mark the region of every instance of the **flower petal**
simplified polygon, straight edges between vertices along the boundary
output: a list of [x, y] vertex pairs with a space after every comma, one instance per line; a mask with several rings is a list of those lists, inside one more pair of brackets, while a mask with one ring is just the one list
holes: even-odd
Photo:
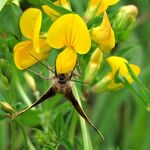
[[98, 10], [97, 11], [97, 15], [98, 15], [103, 12], [107, 10], [108, 7], [115, 4], [119, 2], [119, 0], [100, 0], [100, 6]]
[[68, 0], [58, 0], [60, 1], [60, 5], [65, 8], [69, 10], [71, 10], [71, 8], [70, 4]]
[[[114, 56], [110, 56], [112, 57], [107, 58], [107, 61], [110, 66], [112, 70], [112, 76], [115, 76], [115, 74], [119, 69], [119, 75], [125, 77], [130, 83], [134, 81], [133, 80], [131, 76], [128, 71], [126, 64], [127, 63], [129, 62], [125, 59], [121, 57]], [[137, 65], [131, 64], [129, 65], [136, 76], [138, 76], [140, 72], [140, 69]]]
[[68, 73], [68, 72], [72, 71], [75, 66], [76, 62], [77, 56], [76, 52], [71, 48], [68, 47], [66, 48], [59, 54], [58, 55], [56, 59], [56, 69], [58, 74], [64, 73]]
[[121, 70], [123, 71], [121, 71], [123, 75], [123, 72], [126, 72], [126, 68], [127, 70], [125, 63], [129, 63], [128, 62], [125, 58], [116, 56], [110, 56], [112, 57], [108, 57], [106, 60], [107, 62], [110, 66], [113, 74], [115, 75], [116, 71], [118, 71], [121, 67], [122, 69]]
[[115, 45], [115, 39], [114, 32], [109, 21], [109, 19], [106, 12], [105, 11], [103, 18], [103, 20], [100, 26], [96, 27], [91, 30], [91, 34], [93, 41], [100, 45], [100, 49], [104, 52], [109, 52]]
[[[42, 7], [44, 11], [52, 20], [56, 20], [59, 16], [59, 13], [52, 9], [47, 5], [42, 5]], [[59, 5], [59, 1], [55, 1], [57, 2], [54, 2], [54, 4]]]
[[[122, 68], [121, 66], [119, 73], [120, 75], [126, 78], [129, 83], [132, 83], [134, 81], [128, 71], [127, 68], [122, 67], [124, 68]], [[110, 73], [109, 76], [110, 74], [113, 80], [110, 82], [109, 81], [108, 88], [109, 89], [119, 89], [124, 87], [125, 86], [121, 83], [116, 83], [114, 79], [114, 75]], [[140, 69], [137, 65], [131, 64], [129, 65], [132, 70], [137, 77], [140, 73]]]
[[33, 45], [37, 52], [39, 52], [39, 35], [41, 26], [42, 18], [42, 14], [40, 10], [35, 8], [30, 8], [26, 10], [22, 15], [20, 21], [20, 26], [22, 34], [27, 38], [32, 40], [33, 41]]
[[[38, 62], [39, 59], [40, 60], [47, 58], [49, 54], [49, 52], [47, 53], [42, 53], [44, 54], [38, 53], [36, 53], [33, 47], [33, 43], [30, 41], [23, 41], [25, 42], [21, 42], [17, 44], [14, 48], [14, 57], [15, 65], [16, 65], [18, 69], [22, 70], [27, 68]], [[33, 57], [36, 57], [38, 60], [37, 60]]]
[[53, 23], [50, 28], [48, 32], [48, 42], [51, 47], [58, 48], [58, 49], [66, 46], [73, 47], [78, 53], [83, 54], [88, 52], [91, 46], [91, 42], [89, 33], [85, 23], [84, 22], [81, 17], [76, 14], [68, 14], [62, 16]]
[[[140, 69], [141, 70], [137, 65], [133, 64], [129, 64], [129, 66], [137, 77], [140, 73]], [[128, 74], [126, 77], [126, 78], [130, 84], [131, 82], [132, 84], [133, 80], [132, 77]]]

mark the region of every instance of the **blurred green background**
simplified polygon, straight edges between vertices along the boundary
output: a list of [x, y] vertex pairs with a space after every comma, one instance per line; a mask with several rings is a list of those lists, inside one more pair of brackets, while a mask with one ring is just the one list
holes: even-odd
[[[111, 91], [99, 94], [91, 94], [87, 96], [87, 101], [82, 101], [84, 109], [93, 122], [103, 133], [106, 140], [105, 142], [101, 142], [98, 134], [87, 124], [89, 137], [93, 148], [93, 150], [146, 150], [150, 150], [150, 112], [148, 112], [145, 106], [127, 87], [118, 91]], [[12, 122], [8, 119], [0, 121], [0, 150], [19, 149], [17, 150], [28, 149], [32, 150], [37, 149], [55, 149], [54, 147], [58, 144], [59, 149], [73, 149], [82, 150], [84, 141], [80, 127], [78, 115], [69, 102], [67, 102], [63, 96], [57, 95], [56, 97], [45, 102], [38, 106], [36, 110], [27, 112], [17, 119], [17, 123]], [[120, 43], [119, 48], [121, 49], [130, 46], [133, 47], [122, 55], [127, 58], [128, 58], [129, 62], [138, 64], [141, 68], [140, 80], [145, 84], [148, 89], [150, 89], [150, 43], [149, 39], [150, 31], [150, 13], [149, 8], [150, 4], [149, 0], [120, 0], [118, 6], [129, 4], [135, 4], [139, 9], [139, 13], [136, 29], [131, 33], [126, 41]], [[23, 76], [24, 71], [18, 71], [14, 65], [12, 60], [13, 58], [12, 48], [17, 41], [15, 40], [20, 38], [20, 31], [17, 30], [18, 26], [14, 18], [13, 20], [16, 25], [16, 35], [14, 36], [9, 35], [6, 40], [3, 33], [2, 25], [0, 25], [0, 34], [1, 32], [0, 41], [0, 57], [6, 59], [9, 63], [11, 60], [11, 74], [13, 79], [10, 86], [5, 89], [1, 86], [0, 98], [12, 104], [18, 110], [29, 104], [28, 99], [32, 99], [34, 101], [38, 93], [33, 93]], [[31, 73], [36, 82], [37, 90], [41, 95], [49, 87], [50, 83]], [[72, 6], [77, 12], [82, 14], [86, 7], [87, 1], [83, 0], [82, 1], [72, 0]], [[32, 68], [37, 71], [43, 71], [48, 77], [48, 72], [39, 64]], [[22, 8], [24, 8], [36, 2], [32, 0], [28, 0], [28, 4], [26, 1], [22, 1]], [[20, 10], [15, 9], [17, 14], [21, 14]], [[12, 141], [17, 146], [13, 148]], [[57, 54], [54, 53], [50, 59]], [[113, 55], [120, 55], [117, 52]], [[24, 95], [23, 99], [21, 95]], [[81, 87], [80, 83], [78, 86]]]

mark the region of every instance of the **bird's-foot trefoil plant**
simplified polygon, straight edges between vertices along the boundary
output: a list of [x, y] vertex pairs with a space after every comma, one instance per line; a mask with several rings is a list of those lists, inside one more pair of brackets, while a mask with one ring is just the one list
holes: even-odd
[[[138, 78], [140, 74], [141, 70], [138, 63], [130, 62], [130, 58], [123, 54], [131, 48], [122, 49], [122, 43], [127, 40], [130, 34], [136, 26], [138, 10], [136, 6], [130, 5], [119, 8], [121, 2], [118, 0], [89, 0], [80, 12], [77, 6], [82, 3], [75, 4], [72, 0], [57, 0], [53, 1], [47, 0], [37, 0], [37, 2], [28, 2], [28, 6], [21, 1], [13, 1], [6, 5], [6, 11], [11, 5], [11, 9], [18, 13], [18, 20], [13, 22], [18, 26], [17, 30], [8, 29], [6, 33], [0, 31], [0, 35], [5, 39], [10, 36], [2, 46], [8, 43], [7, 49], [0, 58], [0, 86], [5, 89], [8, 101], [3, 98], [0, 102], [1, 109], [0, 112], [1, 119], [10, 118], [12, 133], [12, 149], [16, 149], [17, 144], [15, 139], [17, 134], [17, 126], [23, 134], [26, 149], [60, 149], [64, 147], [68, 149], [73, 149], [82, 145], [80, 149], [89, 150], [94, 149], [92, 137], [90, 134], [90, 128], [87, 128], [84, 120], [91, 125], [100, 136], [99, 144], [107, 141], [107, 135], [105, 138], [105, 132], [104, 128], [96, 127], [96, 121], [93, 121], [95, 116], [90, 115], [93, 110], [88, 107], [88, 102], [92, 94], [97, 95], [107, 92], [109, 93], [118, 91], [127, 88], [146, 104], [149, 110], [150, 97], [150, 93], [144, 85]], [[22, 124], [25, 119], [30, 120], [30, 118], [38, 117], [41, 122], [35, 123], [39, 128], [35, 126], [32, 132], [35, 133], [36, 144], [27, 136]], [[83, 139], [80, 143], [80, 135], [76, 134], [80, 130], [78, 124], [78, 116], [80, 116], [80, 125]], [[16, 99], [16, 101], [22, 101], [21, 104], [16, 104], [10, 99]], [[70, 103], [66, 101], [61, 104], [60, 99], [66, 98]], [[5, 5], [4, 8], [0, 11], [5, 12]], [[31, 97], [35, 99], [31, 102]], [[138, 93], [138, 87], [141, 92]], [[101, 117], [99, 121], [101, 125]], [[14, 93], [12, 91], [19, 91]], [[110, 127], [111, 129], [111, 120]]]

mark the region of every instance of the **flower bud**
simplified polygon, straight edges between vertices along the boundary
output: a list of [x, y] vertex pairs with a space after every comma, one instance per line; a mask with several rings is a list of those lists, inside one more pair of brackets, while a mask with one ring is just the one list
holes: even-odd
[[24, 75], [24, 77], [28, 84], [30, 88], [34, 91], [36, 91], [36, 84], [34, 78], [27, 72], [26, 72], [22, 75]]
[[129, 5], [121, 7], [119, 11], [116, 15], [113, 21], [112, 25], [115, 32], [115, 34], [117, 42], [124, 40], [128, 37], [128, 35], [135, 27], [137, 22], [136, 17], [138, 14], [138, 8], [136, 6], [132, 5]]
[[7, 113], [11, 113], [15, 112], [15, 111], [11, 105], [6, 102], [4, 102], [0, 101], [0, 106], [3, 111]]
[[97, 74], [97, 73], [100, 68], [103, 56], [103, 55], [102, 51], [98, 48], [96, 48], [94, 52], [92, 54], [86, 69], [85, 76], [84, 82], [85, 81], [89, 83], [91, 83]]

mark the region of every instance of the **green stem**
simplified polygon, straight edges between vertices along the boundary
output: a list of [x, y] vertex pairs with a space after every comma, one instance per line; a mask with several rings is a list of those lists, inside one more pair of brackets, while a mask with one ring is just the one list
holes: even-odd
[[23, 135], [25, 143], [25, 150], [28, 150], [29, 149], [28, 146], [27, 138], [26, 133], [24, 130], [24, 129], [20, 123], [18, 121], [14, 120], [16, 124], [20, 129]]
[[16, 86], [19, 92], [27, 106], [29, 106], [29, 108], [32, 104], [29, 98], [26, 94], [19, 81], [17, 79], [16, 82]]
[[[90, 137], [89, 136], [88, 131], [84, 120], [80, 115], [80, 122], [82, 134], [83, 138], [84, 150], [92, 150], [92, 146]], [[82, 108], [80, 97], [78, 91], [78, 90], [75, 84], [73, 86], [73, 91], [77, 100], [79, 103]]]
[[11, 133], [12, 131], [11, 140], [11, 150], [16, 150], [16, 125], [15, 121], [12, 121], [11, 124]]
[[78, 118], [75, 112], [74, 111], [73, 116], [70, 127], [69, 138], [71, 144], [73, 145], [74, 144], [75, 132], [78, 121]]
[[7, 144], [8, 144], [6, 139], [8, 139], [8, 134], [7, 125], [8, 125], [6, 121], [6, 120], [2, 121], [0, 123], [0, 137], [1, 135], [0, 144], [0, 149], [2, 150], [6, 150], [7, 148]]

